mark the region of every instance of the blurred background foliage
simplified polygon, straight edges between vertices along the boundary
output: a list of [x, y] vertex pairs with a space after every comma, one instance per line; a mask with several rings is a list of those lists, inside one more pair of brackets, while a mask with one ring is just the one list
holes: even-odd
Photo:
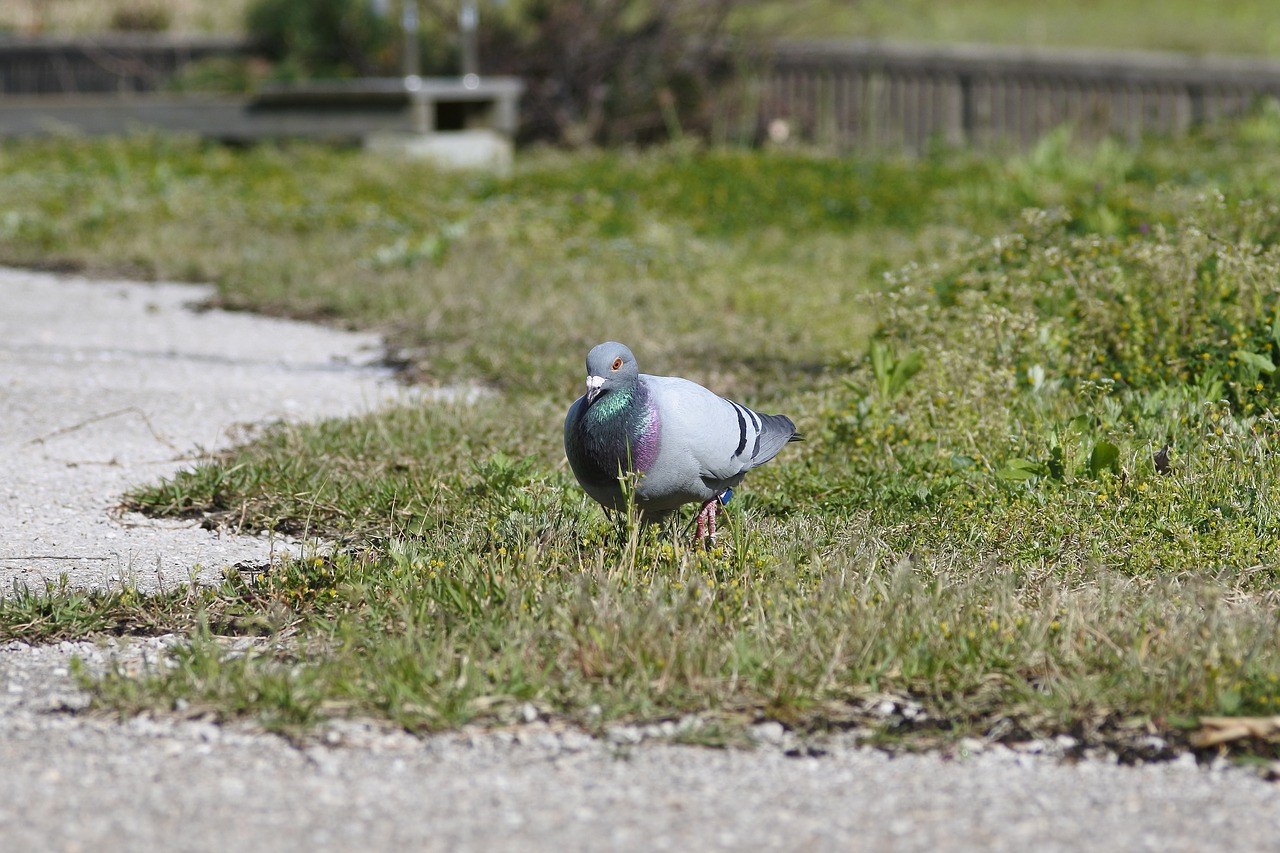
[[[726, 23], [743, 0], [525, 0], [518, 2], [477, 4], [484, 17], [477, 44], [483, 73], [520, 76], [528, 85], [522, 106], [524, 137], [573, 145], [647, 142], [679, 136], [686, 125], [699, 130], [708, 124], [709, 100], [717, 83], [730, 76], [733, 55], [749, 48], [751, 41], [738, 33], [731, 50]], [[403, 72], [402, 3], [389, 0], [374, 3], [345, 0], [252, 0], [246, 9], [246, 32], [273, 65], [270, 77], [287, 80], [339, 76], [397, 75]], [[461, 64], [458, 18], [460, 4], [454, 0], [424, 0], [419, 4], [418, 51], [422, 75], [457, 75]]]
[[[475, 0], [480, 22], [477, 43], [481, 73], [519, 76], [526, 81], [521, 141], [546, 141], [573, 146], [648, 143], [707, 133], [712, 99], [726, 96], [722, 87], [744, 63], [767, 61], [767, 44], [777, 38], [863, 38], [951, 43], [974, 42], [1041, 47], [1093, 47], [1259, 55], [1280, 54], [1280, 27], [1267, 0], [1243, 0], [1222, 4], [1199, 4], [1186, 0], [1095, 0], [1085, 5], [1036, 3], [1031, 0], [662, 0]], [[188, 0], [17, 0], [0, 6], [0, 34], [80, 33], [113, 30], [183, 33], [209, 32], [247, 36], [260, 54], [231, 63], [219, 58], [194, 64], [175, 86], [184, 89], [246, 90], [258, 81], [402, 74], [406, 44], [401, 27], [406, 0], [235, 0], [214, 4]], [[423, 75], [457, 75], [461, 66], [460, 0], [418, 0], [417, 50]]]

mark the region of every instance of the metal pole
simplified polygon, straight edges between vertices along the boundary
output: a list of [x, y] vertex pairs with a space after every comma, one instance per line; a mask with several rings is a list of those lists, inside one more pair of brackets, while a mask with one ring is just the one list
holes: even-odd
[[471, 88], [479, 85], [479, 76], [477, 42], [478, 16], [478, 11], [474, 0], [463, 0], [460, 9], [458, 18], [461, 35], [461, 68], [464, 86]]
[[421, 70], [419, 36], [420, 21], [418, 7], [418, 0], [403, 0], [401, 21], [404, 40], [403, 47], [403, 73], [406, 78], [418, 78]]

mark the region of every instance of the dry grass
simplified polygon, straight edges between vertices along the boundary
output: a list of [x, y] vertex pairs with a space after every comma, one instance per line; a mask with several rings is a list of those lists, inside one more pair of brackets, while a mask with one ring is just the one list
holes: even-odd
[[166, 21], [165, 31], [176, 34], [215, 33], [224, 34], [242, 32], [244, 11], [250, 0], [109, 0], [9, 0], [0, 6], [0, 32], [7, 31], [22, 35], [87, 34], [99, 33], [119, 28], [120, 22], [130, 20]]

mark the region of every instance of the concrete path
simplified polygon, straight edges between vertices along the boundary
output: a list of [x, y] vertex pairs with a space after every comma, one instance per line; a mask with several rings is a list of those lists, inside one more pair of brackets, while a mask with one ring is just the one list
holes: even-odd
[[[0, 850], [639, 850], [1280, 850], [1280, 789], [1244, 771], [1183, 760], [1133, 769], [1096, 761], [1074, 763], [993, 747], [965, 757], [915, 756], [890, 759], [873, 750], [834, 746], [822, 757], [787, 757], [786, 741], [769, 738], [757, 751], [716, 751], [653, 744], [623, 745], [634, 731], [610, 744], [539, 722], [507, 732], [474, 732], [420, 739], [358, 723], [337, 723], [323, 733], [323, 745], [300, 749], [242, 726], [142, 718], [119, 722], [73, 713], [87, 702], [68, 675], [73, 656], [92, 666], [155, 660], [169, 640], [161, 638], [119, 643], [0, 644]], [[186, 465], [198, 449], [219, 447], [236, 438], [238, 424], [356, 412], [403, 395], [378, 369], [375, 338], [243, 315], [191, 311], [208, 292], [199, 287], [90, 281], [0, 269], [0, 584], [38, 584], [64, 573], [77, 585], [105, 584], [128, 575], [144, 586], [186, 580], [196, 566], [207, 577], [242, 560], [261, 561], [292, 543], [212, 534], [192, 524], [161, 523], [116, 511], [121, 491]]]
[[212, 294], [208, 287], [62, 279], [45, 274], [0, 270], [0, 458], [7, 460], [0, 488], [0, 589], [9, 589], [14, 580], [36, 585], [65, 574], [74, 586], [100, 585], [127, 575], [147, 589], [159, 582], [185, 582], [194, 568], [215, 579], [223, 567], [245, 560], [265, 561], [282, 543], [265, 538], [222, 536], [203, 530], [196, 523], [159, 521], [115, 511], [123, 490], [187, 466], [199, 451], [227, 446], [246, 425], [281, 419], [299, 420], [346, 414], [385, 402], [400, 393], [385, 372], [374, 367], [381, 354], [377, 336], [337, 332], [312, 325], [223, 312], [191, 310]]

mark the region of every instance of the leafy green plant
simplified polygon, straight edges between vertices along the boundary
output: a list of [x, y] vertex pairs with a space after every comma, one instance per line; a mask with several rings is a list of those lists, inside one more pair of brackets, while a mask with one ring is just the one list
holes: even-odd
[[923, 366], [923, 354], [919, 351], [913, 351], [900, 358], [896, 357], [887, 345], [880, 341], [873, 339], [869, 346], [869, 356], [880, 400], [892, 401], [901, 396], [911, 378], [917, 374]]
[[266, 55], [279, 63], [278, 76], [291, 77], [371, 75], [377, 73], [389, 73], [394, 67], [395, 57], [392, 51], [396, 41], [392, 21], [376, 12], [373, 4], [343, 0], [253, 0], [246, 10], [246, 25], [249, 35]]

